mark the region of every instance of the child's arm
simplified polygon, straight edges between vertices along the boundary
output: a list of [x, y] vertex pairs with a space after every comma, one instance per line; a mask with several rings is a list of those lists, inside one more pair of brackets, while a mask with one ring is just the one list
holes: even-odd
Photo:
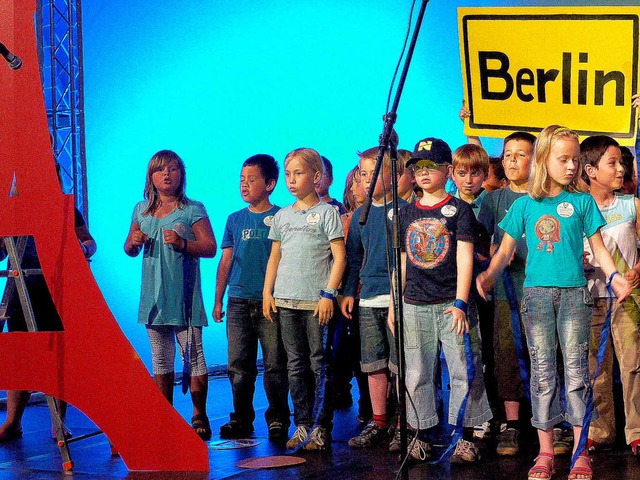
[[[338, 290], [346, 264], [346, 252], [343, 238], [337, 238], [330, 241], [330, 246], [333, 258], [333, 264], [331, 269], [327, 287], [329, 289]], [[320, 325], [327, 325], [333, 316], [334, 303], [333, 299], [321, 297], [314, 312], [314, 316], [318, 316]]]
[[516, 240], [507, 233], [505, 232], [499, 248], [494, 254], [487, 270], [479, 274], [476, 280], [476, 285], [479, 293], [486, 301], [487, 297], [487, 293], [492, 289], [497, 277], [509, 263], [513, 257], [517, 244]]
[[469, 331], [469, 325], [467, 317], [467, 306], [473, 273], [473, 254], [474, 248], [473, 243], [459, 240], [457, 244], [456, 261], [457, 269], [456, 302], [453, 307], [446, 309], [443, 313], [452, 315], [452, 322], [451, 331], [455, 331], [458, 336]]
[[[459, 113], [459, 117], [464, 123], [466, 118], [470, 118], [471, 114], [470, 110], [466, 106], [466, 100], [462, 99], [462, 107]], [[470, 144], [474, 144], [482, 147], [481, 139], [477, 136], [467, 136], [468, 142]]]
[[138, 225], [134, 220], [131, 225], [130, 230], [124, 245], [124, 249], [126, 254], [132, 257], [134, 257], [139, 254], [147, 239], [147, 235], [143, 233]]
[[233, 247], [223, 248], [222, 254], [217, 271], [215, 295], [215, 301], [213, 313], [214, 322], [221, 322], [225, 314], [222, 310], [222, 303], [227, 284], [228, 276], [231, 269], [233, 254]]
[[209, 219], [205, 217], [195, 222], [192, 226], [196, 240], [188, 240], [182, 237], [173, 230], [163, 230], [164, 239], [164, 243], [173, 246], [176, 250], [187, 254], [194, 257], [215, 257], [217, 246], [213, 231]]
[[588, 238], [590, 246], [596, 260], [597, 260], [606, 276], [609, 280], [612, 288], [617, 298], [617, 302], [620, 303], [631, 293], [631, 286], [625, 277], [618, 273], [610, 253], [606, 248], [603, 242], [599, 228], [594, 235]]
[[267, 265], [263, 293], [263, 314], [266, 319], [271, 322], [275, 322], [274, 321], [271, 315], [272, 312], [277, 312], [277, 308], [273, 296], [273, 291], [275, 283], [277, 270], [281, 257], [281, 241], [273, 241], [271, 251]]
[[[630, 270], [625, 273], [625, 277], [631, 284], [632, 288], [636, 288], [640, 287], [640, 260], [635, 266], [631, 266]], [[640, 238], [640, 199], [634, 197], [636, 212], [636, 239]]]
[[[392, 276], [391, 281], [392, 288], [390, 294], [390, 302], [388, 311], [387, 324], [391, 332], [395, 337], [395, 312], [394, 297], [396, 278], [395, 272]], [[407, 257], [406, 252], [401, 252], [400, 265], [401, 263], [401, 285], [399, 291], [399, 295], [400, 297], [395, 300], [401, 303], [404, 290], [406, 283], [406, 263]]]

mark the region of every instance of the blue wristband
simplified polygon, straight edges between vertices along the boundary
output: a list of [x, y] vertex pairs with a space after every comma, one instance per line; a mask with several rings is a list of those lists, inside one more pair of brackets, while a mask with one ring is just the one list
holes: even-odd
[[613, 279], [615, 275], [617, 275], [619, 272], [616, 270], [610, 275], [608, 280], [606, 284], [607, 286], [611, 285]]
[[464, 301], [460, 299], [456, 299], [453, 305], [454, 307], [459, 309], [465, 313], [465, 315], [467, 314], [468, 306], [467, 302]]
[[319, 295], [320, 293], [320, 297], [332, 300], [335, 300], [335, 295], [334, 295], [331, 293], [324, 290], [320, 290]]

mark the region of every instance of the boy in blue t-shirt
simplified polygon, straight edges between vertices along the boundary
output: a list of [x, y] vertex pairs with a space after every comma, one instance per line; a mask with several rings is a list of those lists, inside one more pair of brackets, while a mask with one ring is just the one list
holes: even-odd
[[259, 153], [247, 159], [243, 164], [240, 179], [240, 191], [243, 199], [249, 206], [228, 216], [222, 243], [223, 254], [218, 267], [213, 317], [216, 322], [221, 322], [225, 314], [222, 310], [222, 303], [227, 284], [229, 288], [227, 305], [228, 369], [233, 398], [234, 410], [230, 415], [231, 420], [220, 428], [220, 437], [225, 438], [242, 438], [252, 433], [255, 416], [253, 401], [257, 372], [256, 361], [259, 340], [262, 348], [264, 365], [264, 386], [269, 406], [265, 413], [270, 440], [286, 440], [290, 420], [286, 358], [279, 331], [279, 324], [267, 321], [262, 314], [262, 294], [267, 263], [272, 243], [268, 236], [273, 217], [280, 208], [271, 204], [269, 198], [276, 185], [279, 171], [274, 157]]

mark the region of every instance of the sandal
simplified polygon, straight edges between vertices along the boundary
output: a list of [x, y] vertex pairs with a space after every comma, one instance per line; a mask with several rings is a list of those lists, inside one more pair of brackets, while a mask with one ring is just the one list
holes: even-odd
[[631, 447], [632, 455], [636, 456], [640, 456], [640, 439], [639, 439], [631, 442], [630, 447]]
[[[588, 455], [582, 454], [578, 456], [573, 468], [570, 469], [568, 480], [591, 480], [593, 474], [591, 466], [591, 459]], [[578, 464], [579, 460], [583, 460], [581, 467]]]
[[[542, 452], [535, 458], [535, 465], [529, 470], [528, 475], [528, 480], [550, 480], [555, 472], [554, 465], [554, 456], [552, 453]], [[548, 459], [548, 463], [537, 463], [543, 459]]]
[[209, 421], [206, 415], [199, 414], [192, 417], [191, 421], [192, 427], [194, 430], [202, 440], [207, 441], [211, 439], [212, 433]]

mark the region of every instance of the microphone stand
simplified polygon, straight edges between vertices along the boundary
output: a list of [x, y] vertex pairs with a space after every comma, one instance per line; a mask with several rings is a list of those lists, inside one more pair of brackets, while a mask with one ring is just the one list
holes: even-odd
[[404, 343], [402, 295], [401, 249], [398, 210], [397, 145], [390, 141], [397, 115], [397, 110], [425, 12], [428, 0], [422, 0], [422, 4], [418, 14], [412, 38], [409, 46], [391, 110], [384, 117], [384, 127], [380, 139], [380, 144], [372, 179], [366, 199], [363, 205], [359, 225], [365, 225], [368, 219], [373, 194], [382, 165], [382, 160], [387, 149], [391, 159], [392, 189], [392, 245], [394, 252], [395, 275], [392, 284], [392, 296], [394, 315], [395, 340], [398, 360], [398, 386], [399, 420], [401, 432], [401, 476], [402, 480], [408, 480], [408, 464], [405, 460], [407, 456], [407, 430]]

